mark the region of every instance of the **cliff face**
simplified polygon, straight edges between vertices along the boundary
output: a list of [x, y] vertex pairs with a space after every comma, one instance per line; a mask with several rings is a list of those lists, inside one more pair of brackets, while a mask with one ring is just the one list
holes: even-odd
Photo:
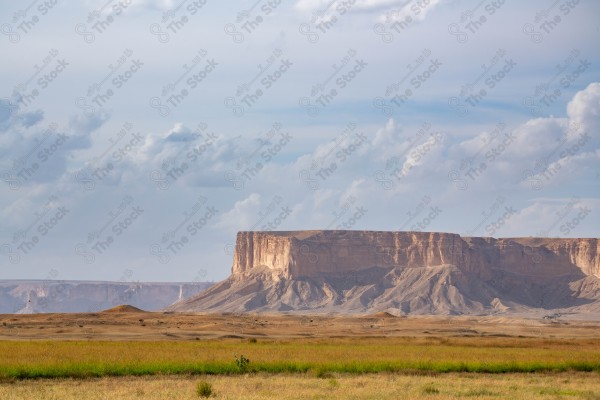
[[600, 240], [591, 238], [577, 239], [530, 238], [521, 238], [513, 240], [527, 246], [535, 246], [542, 250], [552, 252], [557, 262], [562, 265], [566, 263], [570, 263], [579, 267], [584, 274], [600, 277]]
[[490, 269], [500, 269], [516, 273], [548, 275], [580, 273], [600, 277], [600, 251], [598, 239], [564, 239], [526, 238], [504, 239], [482, 238], [463, 238], [457, 234], [443, 233], [413, 232], [337, 231], [304, 231], [300, 232], [239, 232], [232, 269], [233, 276], [253, 271], [257, 267], [266, 268], [289, 279], [304, 277], [316, 277], [328, 274], [355, 272], [375, 267], [392, 267], [401, 266], [414, 268], [447, 265], [459, 266], [465, 272], [474, 273], [480, 277], [489, 276]]
[[231, 277], [207, 290], [168, 309], [178, 311], [213, 311], [220, 312], [291, 311], [349, 313], [364, 313], [386, 311], [398, 314], [476, 314], [543, 313], [559, 312], [600, 316], [600, 245], [597, 239], [503, 238], [462, 237], [457, 234], [418, 232], [332, 231], [296, 231], [292, 232], [238, 232]]

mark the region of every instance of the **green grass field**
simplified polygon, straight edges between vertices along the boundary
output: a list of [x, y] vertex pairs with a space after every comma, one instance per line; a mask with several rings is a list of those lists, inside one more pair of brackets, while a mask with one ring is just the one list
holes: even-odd
[[[124, 376], [135, 376], [161, 374], [217, 374], [228, 375], [252, 372], [275, 373], [314, 373], [316, 377], [327, 373], [422, 372], [448, 373], [455, 372], [495, 373], [581, 371], [600, 371], [600, 344], [597, 340], [514, 338], [376, 338], [278, 341], [260, 339], [255, 343], [246, 340], [232, 339], [174, 342], [51, 341], [0, 341], [0, 379]], [[251, 361], [245, 369], [236, 365], [236, 356], [244, 355]]]

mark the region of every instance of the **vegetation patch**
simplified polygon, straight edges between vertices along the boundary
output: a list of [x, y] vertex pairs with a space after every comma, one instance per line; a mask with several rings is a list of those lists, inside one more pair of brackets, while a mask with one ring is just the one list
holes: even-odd
[[526, 341], [526, 347], [515, 338], [511, 346], [505, 338], [498, 338], [497, 347], [488, 338], [485, 346], [475, 346], [476, 338], [443, 342], [418, 341], [413, 338], [396, 338], [392, 339], [360, 339], [349, 341], [342, 339], [317, 340], [263, 341], [256, 343], [235, 339], [200, 341], [113, 342], [109, 341], [0, 341], [0, 380], [40, 378], [81, 378], [111, 376], [137, 376], [162, 374], [227, 375], [254, 373], [285, 374], [311, 374], [316, 377], [330, 379], [337, 373], [348, 374], [396, 373], [422, 375], [457, 373], [482, 373], [495, 374], [575, 371], [600, 373], [600, 348], [594, 340], [566, 341]]

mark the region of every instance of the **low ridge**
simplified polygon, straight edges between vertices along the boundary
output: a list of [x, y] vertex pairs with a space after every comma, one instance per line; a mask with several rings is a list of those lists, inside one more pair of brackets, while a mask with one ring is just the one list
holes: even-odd
[[133, 306], [124, 304], [126, 305], [118, 305], [109, 309], [101, 311], [103, 313], [143, 313], [147, 312], [145, 311]]

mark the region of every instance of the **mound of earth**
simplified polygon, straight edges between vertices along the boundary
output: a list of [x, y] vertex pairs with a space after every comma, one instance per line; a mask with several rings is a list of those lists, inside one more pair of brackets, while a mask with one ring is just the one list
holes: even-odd
[[112, 308], [105, 310], [102, 311], [102, 313], [144, 313], [147, 312], [136, 307], [129, 305], [119, 305]]
[[370, 317], [379, 318], [385, 318], [383, 319], [390, 318], [396, 318], [398, 317], [388, 312], [378, 312], [371, 315], [370, 316]]

